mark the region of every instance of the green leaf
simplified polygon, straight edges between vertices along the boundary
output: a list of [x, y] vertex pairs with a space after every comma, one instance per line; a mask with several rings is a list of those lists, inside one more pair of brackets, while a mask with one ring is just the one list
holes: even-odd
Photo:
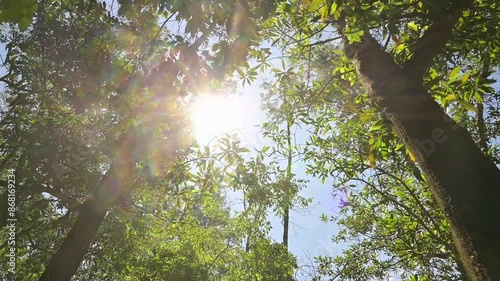
[[368, 155], [369, 163], [371, 167], [371, 168], [375, 168], [376, 166], [376, 159], [375, 157], [373, 148], [372, 148], [369, 153]]
[[336, 12], [338, 8], [338, 4], [335, 2], [331, 5], [330, 10], [330, 15], [334, 15]]
[[404, 146], [404, 144], [402, 143], [398, 143], [398, 144], [395, 149], [397, 151], [401, 150]]
[[477, 113], [477, 108], [471, 103], [459, 98], [457, 98], [456, 101], [466, 109], [470, 111], [472, 111]]
[[370, 127], [369, 132], [372, 132], [377, 131], [383, 128], [384, 125], [382, 121], [379, 120], [376, 122]]
[[474, 95], [474, 100], [475, 98], [476, 102], [481, 103], [483, 103], [483, 99], [482, 95], [478, 92], [475, 92]]
[[265, 146], [263, 148], [262, 146], [261, 152], [263, 153], [267, 153], [265, 152], [269, 151], [270, 147], [269, 146]]
[[319, 7], [323, 4], [323, 0], [312, 0], [310, 5], [308, 9], [309, 12], [313, 12], [317, 10], [318, 10]]
[[402, 52], [406, 48], [405, 44], [401, 43], [403, 44], [398, 44], [395, 48], [394, 50], [396, 54], [398, 54]]
[[417, 24], [413, 22], [409, 22], [408, 25], [409, 28], [415, 31], [419, 31], [419, 28]]
[[285, 2], [285, 3], [282, 4], [281, 9], [282, 13], [285, 14], [293, 14], [294, 10], [293, 6], [290, 4]]
[[449, 74], [448, 77], [448, 81], [452, 82], [457, 80], [460, 74], [461, 67], [459, 66], [455, 67]]
[[346, 28], [346, 32], [349, 43], [353, 44], [351, 43], [361, 42], [361, 39], [364, 34], [364, 30], [363, 29], [359, 29], [353, 32], [353, 31], [348, 28]]
[[321, 216], [321, 221], [326, 222], [328, 221], [328, 216], [327, 218], [326, 214], [322, 213]]
[[0, 2], [0, 23], [9, 22], [16, 23], [21, 31], [25, 31], [32, 22], [34, 13], [38, 6], [37, 0], [4, 0]]
[[236, 70], [238, 74], [242, 77], [245, 77], [245, 75], [242, 69], [241, 68], [237, 68]]
[[469, 70], [462, 76], [461, 80], [461, 84], [462, 83], [468, 82], [467, 81], [469, 78], [472, 72], [473, 71]]
[[241, 153], [247, 153], [251, 151], [247, 148], [245, 147], [241, 147], [237, 149], [236, 152]]
[[353, 103], [349, 102], [347, 102], [346, 105], [347, 108], [354, 113], [358, 113], [359, 114], [360, 112]]
[[329, 14], [329, 10], [327, 6], [324, 6], [320, 8], [319, 12], [321, 16], [321, 18], [323, 21], [327, 21], [328, 19]]

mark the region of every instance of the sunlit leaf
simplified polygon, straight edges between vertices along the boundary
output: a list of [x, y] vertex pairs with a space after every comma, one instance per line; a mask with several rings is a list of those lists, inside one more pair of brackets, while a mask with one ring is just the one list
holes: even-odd
[[409, 22], [408, 25], [409, 28], [415, 31], [419, 31], [418, 25], [413, 22]]
[[463, 83], [467, 82], [472, 72], [473, 71], [469, 70], [462, 76], [461, 81], [461, 83]]
[[376, 166], [376, 159], [374, 154], [374, 150], [372, 149], [371, 149], [368, 155], [369, 163], [371, 167], [371, 168], [375, 168]]
[[459, 66], [455, 67], [448, 75], [448, 80], [451, 82], [456, 81], [458, 78], [460, 74], [461, 67]]
[[470, 111], [472, 111], [477, 113], [477, 108], [471, 103], [459, 98], [457, 98], [456, 101], [466, 109]]

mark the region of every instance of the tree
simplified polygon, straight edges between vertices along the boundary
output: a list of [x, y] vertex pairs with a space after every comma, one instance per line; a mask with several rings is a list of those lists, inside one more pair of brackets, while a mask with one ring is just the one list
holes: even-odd
[[296, 129], [300, 126], [295, 118], [299, 104], [295, 95], [288, 87], [292, 74], [291, 68], [287, 69], [283, 60], [283, 69], [273, 68], [272, 70], [275, 74], [276, 83], [263, 85], [268, 92], [260, 96], [263, 97], [262, 106], [270, 120], [262, 125], [263, 135], [273, 141], [273, 146], [264, 148], [266, 149], [271, 148], [270, 156], [284, 161], [284, 169], [277, 177], [275, 185], [281, 194], [281, 200], [276, 203], [279, 213], [283, 219], [283, 233], [282, 238], [283, 244], [288, 248], [290, 217], [290, 212], [295, 204], [305, 208], [311, 202], [303, 198], [298, 195], [300, 191], [308, 182], [297, 178], [292, 171], [292, 167], [295, 162], [300, 160], [300, 149], [294, 137]]
[[[232, 181], [240, 174], [257, 175], [267, 169], [246, 170], [242, 167], [253, 167], [255, 162], [242, 159], [246, 153], [239, 145], [239, 140], [231, 138], [221, 138], [214, 148], [205, 147], [192, 153], [186, 163], [177, 169], [175, 177], [171, 177], [163, 183], [164, 188], [150, 190], [144, 188], [132, 197], [128, 207], [114, 210], [102, 225], [96, 240], [74, 278], [78, 280], [104, 280], [109, 279], [132, 280], [231, 280], [254, 280], [255, 276], [268, 280], [292, 275], [296, 259], [280, 245], [272, 242], [268, 238], [265, 217], [258, 218], [261, 202], [254, 202], [254, 208], [238, 211], [229, 208], [234, 202], [228, 202], [225, 193], [241, 187]], [[252, 233], [251, 246], [249, 250], [245, 241], [248, 234]], [[253, 187], [258, 188], [258, 182]]]
[[[282, 3], [281, 9], [284, 20], [278, 21], [277, 28], [296, 30], [294, 36], [286, 37], [281, 41], [298, 42], [300, 46], [308, 48], [337, 39], [342, 39], [345, 44], [344, 55], [353, 62], [365, 90], [398, 136], [416, 160], [423, 173], [438, 204], [449, 220], [455, 244], [470, 280], [497, 280], [500, 275], [498, 270], [499, 256], [498, 240], [500, 228], [496, 227], [499, 215], [496, 199], [499, 194], [500, 172], [490, 157], [484, 154], [467, 131], [447, 115], [443, 109], [444, 102], [433, 97], [442, 94], [442, 89], [432, 88], [432, 82], [446, 77], [457, 79], [461, 68], [446, 74], [453, 65], [457, 66], [485, 56], [497, 62], [498, 43], [489, 44], [483, 39], [489, 36], [497, 41], [492, 29], [497, 23], [497, 3], [485, 1], [470, 2], [466, 1], [415, 1], [405, 2], [373, 1], [369, 3], [337, 1], [301, 1]], [[452, 98], [445, 94], [450, 100], [470, 108], [469, 101], [460, 96]], [[328, 37], [327, 32], [335, 31], [340, 37]], [[351, 76], [353, 83], [359, 78]]]
[[[322, 275], [335, 280], [360, 280], [383, 279], [395, 274], [403, 279], [415, 276], [421, 279], [438, 280], [455, 280], [466, 275], [451, 239], [451, 233], [442, 213], [437, 208], [418, 170], [407, 153], [403, 153], [405, 148], [393, 135], [388, 125], [374, 109], [370, 99], [361, 94], [360, 88], [341, 81], [332, 82], [337, 74], [331, 74], [335, 68], [344, 65], [338, 54], [329, 51], [333, 46], [326, 45], [316, 49], [314, 54], [305, 57], [302, 53], [294, 54], [289, 61], [294, 73], [286, 84], [288, 89], [289, 100], [293, 100], [293, 110], [302, 129], [308, 132], [309, 138], [301, 149], [301, 155], [306, 163], [308, 173], [323, 180], [334, 177], [334, 195], [341, 198], [339, 204], [342, 212], [330, 218], [342, 230], [333, 237], [334, 242], [346, 244], [346, 249], [341, 255], [317, 257], [316, 272], [305, 272], [316, 278]], [[275, 119], [285, 118], [286, 110], [272, 110]], [[280, 95], [274, 95], [272, 102], [265, 100], [276, 107]], [[326, 222], [329, 217], [325, 213], [322, 218]], [[283, 132], [277, 136], [285, 138]]]
[[[341, 230], [331, 239], [335, 242], [345, 244], [345, 251], [334, 256], [323, 256], [317, 257], [318, 276], [324, 275], [333, 280], [362, 280], [385, 279], [395, 275], [404, 280], [411, 280], [412, 276], [422, 280], [464, 280], [465, 273], [452, 242], [449, 226], [442, 213], [438, 209], [418, 170], [404, 149], [403, 145], [393, 136], [390, 129], [376, 113], [368, 99], [359, 99], [349, 95], [337, 93], [324, 96], [315, 106], [320, 113], [315, 116], [309, 112], [308, 123], [313, 129], [306, 150], [305, 158], [308, 163], [308, 172], [322, 179], [333, 177], [335, 181], [333, 194], [342, 199], [339, 203], [340, 212], [329, 217], [325, 214], [322, 220], [335, 222]], [[318, 81], [316, 88], [321, 88], [325, 85]], [[347, 87], [347, 93], [356, 91]], [[328, 122], [322, 120], [334, 120]]]
[[[19, 195], [26, 199], [27, 208], [36, 214], [35, 204], [39, 205], [48, 217], [35, 216], [30, 212], [25, 212], [34, 228], [39, 229], [47, 225], [63, 226], [60, 231], [45, 237], [51, 242], [50, 249], [57, 248], [39, 280], [69, 280], [75, 273], [93, 242], [105, 217], [134, 193], [145, 169], [153, 168], [160, 171], [155, 177], [165, 177], [184, 157], [189, 147], [185, 117], [180, 113], [184, 105], [182, 99], [197, 92], [213, 78], [220, 77], [222, 69], [231, 69], [243, 62], [252, 49], [255, 30], [254, 19], [249, 16], [247, 5], [239, 1], [225, 6], [223, 1], [206, 3], [159, 1], [119, 1], [117, 10], [100, 1], [48, 1], [39, 2], [33, 25], [27, 29], [27, 18], [9, 18], [0, 20], [19, 22], [21, 31], [13, 27], [3, 30], [2, 38], [7, 45], [6, 74], [1, 80], [7, 86], [3, 96], [8, 110], [2, 113], [2, 168], [14, 167], [20, 184]], [[269, 4], [255, 7], [259, 17], [267, 15]], [[212, 36], [215, 31], [222, 35], [215, 45]], [[29, 251], [36, 246], [27, 239], [24, 243]], [[2, 1], [2, 8], [12, 8], [11, 1]], [[155, 188], [162, 181], [154, 181], [147, 188]], [[25, 224], [24, 231], [29, 232], [30, 226]], [[30, 9], [37, 6], [30, 1]], [[175, 17], [175, 23], [168, 22]]]
[[[499, 66], [498, 5], [495, 1], [350, 1], [333, 0], [267, 1], [178, 1], [120, 0], [116, 9], [101, 1], [41, 1], [20, 1], [21, 9], [9, 1], [1, 1], [0, 23], [18, 23], [4, 26], [0, 39], [7, 45], [6, 73], [3, 77], [0, 167], [14, 169], [19, 186], [19, 207], [25, 210], [19, 236], [26, 278], [44, 280], [111, 278], [112, 266], [142, 268], [136, 275], [130, 268], [122, 278], [153, 279], [163, 275], [181, 279], [238, 278], [290, 278], [295, 264], [284, 248], [267, 240], [262, 215], [271, 205], [282, 211], [285, 223], [299, 182], [293, 182], [291, 129], [297, 119], [315, 129], [305, 154], [313, 162], [308, 171], [324, 178], [334, 174], [342, 185], [354, 180], [364, 185], [351, 188], [343, 213], [348, 217], [342, 223], [356, 235], [374, 235], [376, 239], [353, 246], [344, 257], [351, 259], [381, 246], [403, 265], [385, 261], [376, 269], [368, 263], [379, 261], [372, 256], [340, 273], [351, 279], [383, 276], [387, 270], [405, 270], [416, 275], [429, 268], [436, 270], [428, 278], [465, 273], [471, 281], [500, 279], [500, 255], [499, 196], [500, 172], [497, 167], [499, 152], [491, 143], [498, 135], [498, 94], [492, 90], [491, 72]], [[262, 159], [265, 151], [247, 163], [239, 153], [245, 152], [232, 141], [220, 139], [224, 152], [216, 160], [236, 169], [235, 175], [206, 159], [196, 176], [181, 168], [194, 154], [183, 110], [187, 101], [208, 85], [237, 70], [248, 83], [254, 80], [258, 69], [268, 67], [270, 49], [258, 46], [260, 40], [268, 40], [271, 46], [279, 46], [297, 61], [307, 58], [302, 78], [288, 70], [281, 78], [279, 107], [286, 112], [263, 127], [278, 144], [274, 152], [286, 156], [287, 168], [283, 171]], [[215, 190], [225, 178], [243, 193], [245, 214], [253, 219], [242, 222], [226, 213], [223, 200]], [[121, 210], [134, 207], [142, 219], [150, 214], [165, 214], [170, 227], [160, 228], [146, 220], [124, 228], [121, 222], [134, 219]], [[114, 237], [146, 262], [143, 267], [137, 259], [113, 261], [121, 251], [103, 252], [103, 241], [112, 244]], [[310, 72], [311, 55], [326, 45], [335, 57], [317, 53], [326, 60], [321, 71]], [[440, 267], [420, 261], [425, 255], [442, 256], [449, 260]], [[336, 118], [353, 118], [332, 125], [331, 105], [344, 107]], [[376, 241], [387, 235], [396, 235], [396, 248]], [[236, 256], [251, 272], [225, 264]], [[151, 251], [147, 251], [148, 239], [166, 241]], [[369, 221], [364, 207], [384, 213]], [[448, 226], [440, 217], [447, 216], [455, 246], [447, 241]], [[422, 236], [420, 241], [412, 242], [412, 235], [397, 233], [407, 229]], [[282, 258], [277, 266], [261, 267], [274, 256]], [[425, 179], [441, 213], [437, 211], [421, 179]], [[323, 44], [341, 39], [346, 48]], [[333, 154], [331, 144], [339, 145], [342, 156]], [[205, 189], [212, 190], [213, 199], [204, 199]], [[285, 138], [280, 137], [281, 121], [285, 121]], [[257, 66], [249, 67], [248, 57], [256, 58]], [[184, 235], [192, 237], [184, 243], [175, 243]], [[129, 236], [140, 238], [133, 243], [126, 242]], [[172, 198], [156, 200], [158, 193]], [[32, 238], [33, 230], [46, 234]], [[434, 252], [430, 245], [446, 247]], [[332, 261], [345, 266], [345, 258]], [[278, 15], [269, 19], [277, 4]], [[388, 225], [386, 230], [377, 228], [381, 222]], [[238, 247], [238, 240], [245, 241], [245, 248]], [[270, 167], [276, 168], [271, 175], [265, 172]], [[204, 240], [214, 245], [205, 249]], [[161, 193], [168, 185], [173, 191]], [[285, 225], [284, 245], [288, 237]], [[111, 260], [110, 267], [100, 265]], [[338, 93], [345, 98], [331, 98]], [[272, 185], [271, 193], [263, 187]], [[0, 199], [9, 200], [4, 192]]]

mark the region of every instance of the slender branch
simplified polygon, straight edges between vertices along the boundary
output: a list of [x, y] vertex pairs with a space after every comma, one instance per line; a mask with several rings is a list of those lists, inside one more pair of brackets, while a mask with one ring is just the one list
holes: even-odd
[[[487, 152], [488, 148], [488, 140], [486, 136], [484, 120], [484, 106], [483, 102], [477, 102], [477, 123], [479, 138], [478, 144], [480, 148], [483, 152]], [[479, 81], [483, 82], [487, 80], [488, 78], [490, 66], [489, 58], [489, 54], [487, 54], [484, 59], [483, 67], [479, 76]]]
[[439, 224], [435, 221], [434, 216], [432, 216], [424, 205], [422, 204], [421, 199], [419, 199], [413, 190], [406, 183], [402, 178], [398, 177], [382, 168], [378, 167], [377, 166], [377, 170], [381, 171], [382, 173], [395, 180], [400, 185], [408, 192], [410, 196], [428, 219], [434, 227], [436, 229], [440, 229]]
[[323, 44], [337, 40], [342, 38], [342, 36], [339, 36], [335, 37], [319, 41], [317, 41], [313, 43], [303, 46], [305, 47], [310, 47]]
[[[378, 189], [376, 185], [372, 183], [361, 178], [352, 178], [364, 183], [369, 186], [382, 197], [393, 203], [396, 209], [400, 208], [398, 211], [404, 210], [409, 216], [414, 218], [428, 233], [431, 237], [440, 243], [441, 243], [446, 247], [450, 245], [435, 233], [432, 230], [426, 223], [423, 219], [407, 206], [396, 199], [392, 196]], [[379, 184], [381, 183], [379, 180]]]

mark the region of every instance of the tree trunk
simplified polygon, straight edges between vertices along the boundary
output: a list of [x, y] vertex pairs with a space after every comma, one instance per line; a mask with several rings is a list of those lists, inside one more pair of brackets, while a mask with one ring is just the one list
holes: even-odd
[[434, 196], [448, 218], [451, 226], [453, 238], [466, 271], [471, 281], [488, 280], [500, 280], [500, 171], [481, 151], [466, 130], [458, 126], [444, 111], [424, 88], [420, 78], [410, 69], [405, 69], [395, 63], [391, 55], [383, 51], [377, 41], [368, 34], [364, 34], [362, 42], [349, 45], [345, 50], [347, 56], [353, 60], [367, 90], [377, 102], [379, 109], [387, 115], [396, 133], [415, 157], [423, 172]]
[[283, 219], [283, 245], [288, 248], [289, 240], [289, 230], [290, 214], [291, 200], [290, 191], [292, 176], [292, 163], [293, 159], [292, 150], [292, 137], [291, 128], [293, 120], [293, 116], [291, 108], [291, 104], [288, 103], [287, 94], [288, 96], [288, 86], [287, 88], [288, 79], [285, 79], [285, 83], [283, 85], [283, 103], [285, 108], [286, 116], [286, 148], [287, 158], [286, 177], [283, 188], [285, 194], [285, 199]]
[[77, 270], [85, 255], [90, 245], [94, 240], [98, 229], [109, 209], [113, 207], [117, 201], [124, 193], [127, 189], [126, 187], [129, 183], [130, 172], [131, 170], [130, 164], [126, 164], [110, 168], [93, 196], [85, 201], [79, 212], [78, 217], [68, 235], [58, 249], [53, 255], [49, 263], [39, 281], [70, 281]]

